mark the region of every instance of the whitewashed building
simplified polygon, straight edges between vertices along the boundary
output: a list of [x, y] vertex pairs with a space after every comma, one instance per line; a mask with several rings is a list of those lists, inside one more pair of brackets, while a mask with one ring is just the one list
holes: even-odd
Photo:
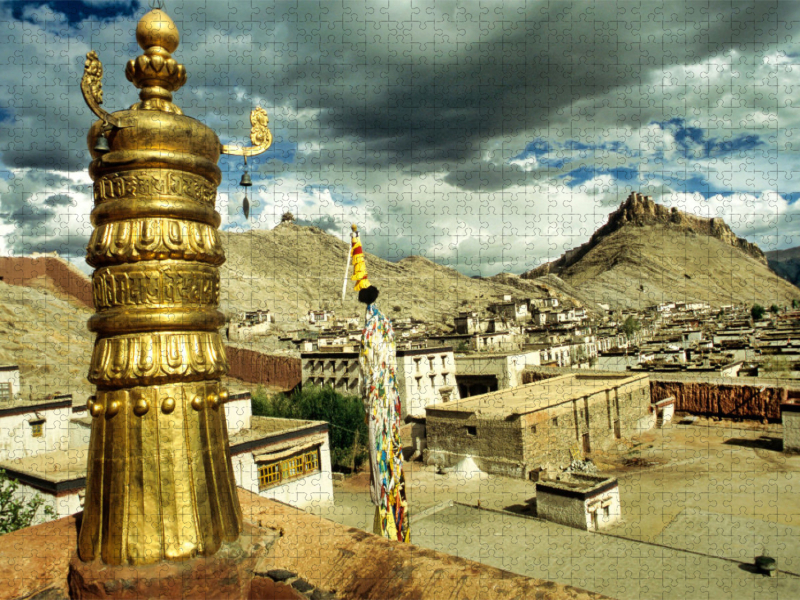
[[43, 399], [36, 401], [16, 401], [0, 404], [0, 460], [4, 461], [32, 456], [53, 451], [66, 451], [69, 446], [69, 428], [72, 415], [72, 395], [62, 395], [49, 399]]
[[787, 453], [800, 453], [800, 404], [792, 403], [783, 403], [780, 408], [783, 431], [783, 451]]
[[82, 510], [86, 482], [87, 449], [58, 450], [11, 460], [0, 460], [0, 469], [6, 472], [9, 478], [17, 481], [18, 486], [13, 499], [28, 505], [37, 495], [44, 501], [34, 517], [33, 525], [39, 524], [49, 519], [45, 516], [45, 507], [49, 507], [53, 510], [55, 519], [71, 515]]
[[536, 483], [536, 497], [537, 517], [579, 529], [594, 531], [606, 528], [621, 520], [621, 508], [618, 481], [613, 478], [577, 473], [572, 473], [557, 480], [545, 480]]
[[13, 365], [8, 365], [6, 366], [0, 366], [0, 406], [14, 401], [19, 396], [21, 389], [19, 366]]
[[333, 502], [333, 488], [328, 427], [326, 422], [250, 416], [250, 427], [241, 429], [230, 435], [230, 444], [233, 470], [237, 485], [264, 497], [275, 499], [300, 508]]
[[[232, 463], [236, 485], [265, 497], [273, 498], [301, 508], [333, 501], [333, 491], [328, 426], [326, 422], [270, 418], [252, 415], [250, 392], [231, 393], [230, 400], [224, 406], [228, 426]], [[14, 497], [27, 503], [38, 494], [44, 501], [33, 523], [37, 524], [45, 521], [44, 506], [51, 506], [57, 519], [82, 510], [87, 471], [88, 432], [92, 417], [72, 415], [71, 407], [67, 405], [62, 437], [74, 443], [69, 448], [60, 436], [53, 449], [26, 456], [13, 455], [0, 458], [0, 468], [19, 484]]]
[[[455, 377], [456, 369], [453, 348], [448, 346], [397, 350], [396, 376], [401, 403], [401, 419], [408, 415], [424, 416], [426, 407], [432, 404], [460, 399]], [[359, 377], [358, 352], [303, 352], [301, 356], [302, 385], [329, 386], [341, 393], [355, 395], [359, 394]]]

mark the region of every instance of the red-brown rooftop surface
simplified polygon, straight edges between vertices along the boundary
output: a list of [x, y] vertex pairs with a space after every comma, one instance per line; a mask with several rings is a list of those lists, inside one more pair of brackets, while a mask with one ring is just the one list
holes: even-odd
[[[545, 580], [533, 579], [449, 555], [410, 545], [396, 544], [360, 530], [347, 527], [239, 489], [239, 493], [245, 520], [263, 527], [279, 530], [283, 536], [272, 547], [268, 557], [269, 569], [288, 569], [320, 589], [332, 592], [340, 599], [415, 599], [458, 600], [498, 598], [553, 600], [593, 600], [607, 597]], [[50, 590], [40, 598], [67, 598], [67, 580], [68, 564], [77, 543], [76, 515], [0, 536], [0, 598], [24, 598]]]

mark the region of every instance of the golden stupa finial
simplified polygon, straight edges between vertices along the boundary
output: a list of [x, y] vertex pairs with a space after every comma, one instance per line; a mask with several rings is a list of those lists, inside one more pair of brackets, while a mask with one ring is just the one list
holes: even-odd
[[144, 15], [139, 22], [136, 29], [136, 41], [145, 53], [128, 62], [125, 71], [127, 79], [140, 89], [140, 102], [132, 106], [130, 110], [156, 110], [178, 114], [184, 114], [172, 101], [172, 93], [184, 85], [187, 78], [185, 67], [170, 56], [179, 46], [180, 36], [177, 27], [170, 17], [160, 8], [154, 8]]

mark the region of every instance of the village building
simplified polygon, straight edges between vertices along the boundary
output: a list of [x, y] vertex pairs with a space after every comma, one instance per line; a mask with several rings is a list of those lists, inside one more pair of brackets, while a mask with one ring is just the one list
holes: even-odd
[[38, 524], [50, 519], [45, 516], [45, 508], [49, 507], [54, 513], [53, 518], [61, 518], [82, 511], [86, 483], [87, 463], [87, 447], [72, 449], [63, 448], [40, 453], [33, 455], [4, 457], [0, 462], [0, 470], [6, 471], [7, 478], [18, 481], [18, 486], [13, 495], [14, 500], [24, 505], [29, 505], [37, 495], [44, 502], [36, 513], [32, 524]]
[[227, 336], [230, 341], [242, 341], [247, 340], [259, 335], [263, 335], [270, 331], [274, 321], [273, 316], [269, 310], [258, 310], [250, 312], [243, 312], [238, 315], [237, 319], [229, 321], [227, 329]]
[[315, 325], [326, 323], [333, 322], [335, 318], [335, 315], [333, 311], [325, 310], [309, 310], [307, 314], [307, 319], [310, 324]]
[[584, 530], [595, 531], [607, 528], [621, 520], [621, 506], [618, 481], [614, 478], [607, 478], [602, 476], [579, 473], [564, 474], [557, 480], [544, 480], [536, 483], [536, 508], [538, 517], [567, 526]]
[[60, 395], [50, 398], [31, 400], [16, 400], [9, 402], [0, 403], [0, 461], [34, 456], [55, 450], [63, 451], [68, 448], [69, 440], [70, 421], [72, 417], [72, 395]]
[[[333, 501], [332, 472], [327, 422], [252, 416], [250, 392], [230, 393], [229, 400], [224, 406], [227, 421], [232, 463], [236, 485], [267, 498], [272, 498], [301, 508]], [[4, 452], [0, 458], [0, 468], [20, 484], [14, 498], [27, 503], [37, 495], [45, 501], [36, 516], [35, 523], [44, 521], [44, 506], [52, 507], [57, 519], [82, 510], [86, 480], [88, 437], [85, 433], [92, 417], [76, 416], [60, 425], [58, 438], [48, 446], [43, 443], [39, 453]], [[66, 414], [72, 414], [70, 397], [62, 407]], [[67, 446], [66, 440], [74, 441], [74, 445]]]
[[528, 300], [529, 312], [533, 312], [533, 308], [556, 308], [559, 306], [559, 302], [558, 298], [554, 297], [548, 297], [546, 298], [533, 298]]
[[652, 428], [657, 420], [651, 404], [649, 378], [645, 375], [594, 373], [582, 371], [529, 384], [448, 403], [437, 404], [426, 408], [427, 461], [442, 467], [450, 467], [469, 457], [484, 471], [513, 477], [528, 478], [533, 471], [545, 464], [569, 464], [573, 456], [590, 454], [594, 450], [612, 446], [619, 440]]
[[780, 409], [781, 419], [783, 430], [783, 452], [793, 454], [800, 453], [800, 403], [789, 402], [781, 404]]
[[454, 319], [455, 333], [460, 334], [471, 335], [479, 331], [479, 320], [478, 313], [473, 311], [468, 311], [464, 312], [460, 312]]
[[[426, 406], [440, 402], [449, 402], [460, 398], [459, 392], [456, 382], [456, 367], [453, 348], [448, 346], [401, 349], [397, 350], [396, 378], [401, 402], [401, 417], [411, 416], [424, 416]], [[302, 385], [329, 386], [341, 393], [355, 395], [359, 394], [359, 380], [358, 352], [301, 352]]]
[[492, 313], [503, 318], [514, 321], [526, 318], [529, 315], [527, 302], [517, 301], [504, 301], [506, 302], [496, 303], [489, 305], [488, 310]]
[[540, 351], [535, 351], [518, 353], [487, 353], [460, 355], [455, 357], [456, 377], [460, 398], [468, 397], [518, 386], [522, 384], [522, 373], [527, 367], [540, 366]]
[[0, 405], [10, 403], [18, 397], [21, 391], [20, 374], [18, 365], [9, 365], [7, 366], [0, 366]]
[[[275, 499], [300, 508], [333, 502], [333, 489], [328, 426], [327, 422], [288, 419], [254, 416], [249, 412], [250, 392], [239, 396], [246, 397], [246, 402], [225, 413], [228, 420], [231, 457], [236, 485], [265, 497]], [[249, 425], [231, 432], [231, 422]]]

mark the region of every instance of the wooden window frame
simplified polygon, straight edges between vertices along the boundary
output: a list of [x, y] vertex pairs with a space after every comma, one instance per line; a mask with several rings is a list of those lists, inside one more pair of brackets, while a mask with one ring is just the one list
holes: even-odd
[[320, 471], [320, 447], [318, 446], [311, 450], [296, 454], [284, 459], [258, 465], [258, 475], [259, 491], [263, 491], [304, 477], [312, 473]]

